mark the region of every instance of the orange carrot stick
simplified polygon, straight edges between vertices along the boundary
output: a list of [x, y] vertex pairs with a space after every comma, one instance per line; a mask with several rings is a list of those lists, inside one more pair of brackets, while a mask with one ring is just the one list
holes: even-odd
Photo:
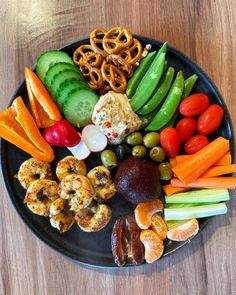
[[210, 167], [202, 176], [201, 174], [201, 178], [205, 178], [212, 177], [220, 176], [222, 175], [236, 172], [236, 165], [234, 164], [230, 164], [232, 165], [220, 166], [216, 166]]
[[189, 190], [189, 188], [186, 188], [174, 187], [170, 184], [166, 184], [168, 185], [164, 185], [163, 188], [164, 191], [167, 196], [170, 196], [176, 193], [184, 192]]
[[178, 179], [174, 178], [171, 181], [171, 185], [175, 186], [173, 187], [186, 188], [200, 188], [215, 189], [219, 188], [231, 189], [235, 189], [236, 187], [236, 177], [213, 177], [209, 178], [199, 178], [191, 183], [185, 184]]
[[32, 91], [35, 97], [48, 115], [49, 115], [50, 119], [57, 121], [61, 120], [62, 119], [61, 114], [58, 108], [52, 99], [47, 90], [43, 84], [34, 72], [30, 69], [26, 67], [25, 70], [25, 77], [28, 82], [28, 84]]
[[224, 166], [232, 164], [232, 157], [230, 151], [228, 152], [221, 158], [216, 162], [215, 161], [214, 166], [222, 166], [220, 165]]
[[[228, 152], [226, 154], [221, 157], [218, 161], [213, 164], [213, 166], [223, 166], [230, 165], [232, 163], [232, 159], [231, 154], [232, 153]], [[174, 158], [171, 158], [170, 160], [170, 164], [172, 168], [176, 166], [177, 164], [181, 163], [186, 160], [190, 158], [192, 156], [190, 155], [179, 155]]]
[[227, 152], [229, 151], [229, 140], [222, 137], [219, 137], [213, 141], [196, 153], [192, 155], [188, 159], [172, 168], [173, 171], [178, 178], [185, 184], [191, 183], [197, 179], [201, 175], [205, 172], [217, 161]]

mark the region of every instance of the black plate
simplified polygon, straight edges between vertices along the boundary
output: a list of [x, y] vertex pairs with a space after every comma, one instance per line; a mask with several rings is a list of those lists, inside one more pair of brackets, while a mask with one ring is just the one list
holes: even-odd
[[[133, 207], [121, 197], [117, 195], [110, 202], [112, 209], [112, 217], [108, 226], [104, 229], [97, 233], [86, 233], [80, 230], [78, 226], [74, 225], [70, 231], [64, 234], [61, 234], [50, 226], [49, 219], [32, 214], [23, 203], [25, 191], [14, 176], [17, 174], [20, 164], [30, 156], [6, 141], [2, 139], [1, 146], [1, 160], [3, 175], [5, 181], [6, 187], [12, 202], [20, 216], [33, 232], [48, 245], [62, 254], [79, 262], [84, 264], [105, 267], [115, 267], [111, 252], [110, 238], [112, 227], [116, 218], [122, 215], [133, 211]], [[182, 68], [185, 78], [195, 73], [200, 76], [193, 92], [202, 92], [208, 94], [211, 101], [222, 105], [225, 111], [225, 116], [220, 128], [215, 136], [221, 135], [231, 140], [231, 150], [234, 151], [234, 138], [232, 125], [228, 111], [222, 97], [214, 84], [198, 66], [188, 58], [177, 50], [169, 46], [167, 56], [168, 64], [172, 66], [177, 70]], [[176, 242], [166, 241], [164, 256], [170, 254], [189, 242], [189, 240], [184, 242]], [[141, 41], [143, 45], [152, 44], [152, 50], [157, 50], [161, 47], [162, 43], [158, 41], [140, 36], [135, 36]], [[67, 46], [61, 49], [72, 55], [75, 49], [81, 45], [89, 43], [89, 39], [84, 39]], [[11, 101], [19, 95], [27, 102], [27, 95], [25, 83], [22, 83], [17, 90]], [[54, 168], [58, 160], [69, 154], [68, 150], [60, 148], [55, 150], [56, 158], [52, 164]], [[99, 155], [93, 154], [87, 162], [88, 168], [95, 166], [99, 163]], [[209, 219], [200, 219], [200, 229], [202, 230]]]

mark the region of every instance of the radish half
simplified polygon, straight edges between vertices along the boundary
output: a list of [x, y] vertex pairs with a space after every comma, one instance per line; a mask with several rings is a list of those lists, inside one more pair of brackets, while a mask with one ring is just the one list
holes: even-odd
[[80, 143], [73, 147], [68, 147], [68, 148], [73, 155], [73, 156], [79, 160], [83, 160], [87, 158], [90, 154], [91, 152], [84, 141], [83, 141], [82, 137]]
[[82, 138], [83, 140], [86, 144], [90, 151], [94, 152], [98, 152], [103, 150], [106, 148], [107, 144], [107, 138], [96, 125], [90, 124], [83, 128], [82, 133]]

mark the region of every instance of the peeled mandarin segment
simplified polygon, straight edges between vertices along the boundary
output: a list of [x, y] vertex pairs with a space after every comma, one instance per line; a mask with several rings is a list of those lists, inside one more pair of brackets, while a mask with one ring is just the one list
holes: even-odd
[[156, 232], [161, 239], [164, 240], [166, 238], [168, 229], [166, 224], [164, 220], [160, 215], [156, 214], [154, 214], [151, 219], [151, 226], [152, 230]]
[[146, 229], [148, 230], [142, 230], [140, 235], [140, 239], [143, 244], [144, 244], [145, 252], [145, 259], [147, 263], [151, 263], [155, 261], [160, 258], [163, 253], [164, 249], [164, 247], [163, 240], [159, 237], [157, 233], [156, 233], [152, 230]]
[[197, 234], [199, 230], [199, 225], [197, 219], [194, 218], [194, 219], [179, 221], [168, 222], [167, 224], [169, 231], [168, 229], [167, 235], [168, 239], [175, 241], [184, 241]]
[[154, 214], [163, 210], [163, 203], [158, 199], [153, 201], [144, 203], [139, 203], [135, 209], [135, 218], [138, 225], [141, 229], [148, 229], [151, 225], [151, 219]]

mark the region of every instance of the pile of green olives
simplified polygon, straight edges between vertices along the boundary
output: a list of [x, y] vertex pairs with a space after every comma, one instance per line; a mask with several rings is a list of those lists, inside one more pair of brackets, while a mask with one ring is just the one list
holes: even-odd
[[171, 179], [172, 175], [172, 170], [169, 162], [164, 162], [166, 156], [163, 148], [159, 146], [159, 142], [160, 138], [159, 133], [155, 132], [150, 132], [142, 136], [141, 132], [133, 132], [127, 136], [126, 140], [127, 144], [124, 143], [116, 147], [115, 151], [108, 149], [101, 152], [101, 159], [102, 163], [106, 168], [111, 169], [117, 166], [118, 161], [124, 160], [127, 156], [131, 154], [136, 157], [141, 158], [145, 157], [149, 153], [150, 158], [155, 162], [159, 164], [160, 179], [165, 181]]
[[163, 180], [169, 180], [172, 176], [172, 171], [169, 163], [167, 162], [162, 162], [164, 161], [166, 156], [164, 151], [162, 147], [158, 146], [160, 141], [160, 137], [159, 133], [155, 132], [150, 132], [144, 135], [144, 136], [139, 132], [134, 132], [130, 134], [129, 134], [126, 139], [128, 145], [132, 146], [132, 155], [136, 157], [142, 158], [145, 157], [148, 152], [150, 157], [154, 162], [159, 163], [160, 179]]

